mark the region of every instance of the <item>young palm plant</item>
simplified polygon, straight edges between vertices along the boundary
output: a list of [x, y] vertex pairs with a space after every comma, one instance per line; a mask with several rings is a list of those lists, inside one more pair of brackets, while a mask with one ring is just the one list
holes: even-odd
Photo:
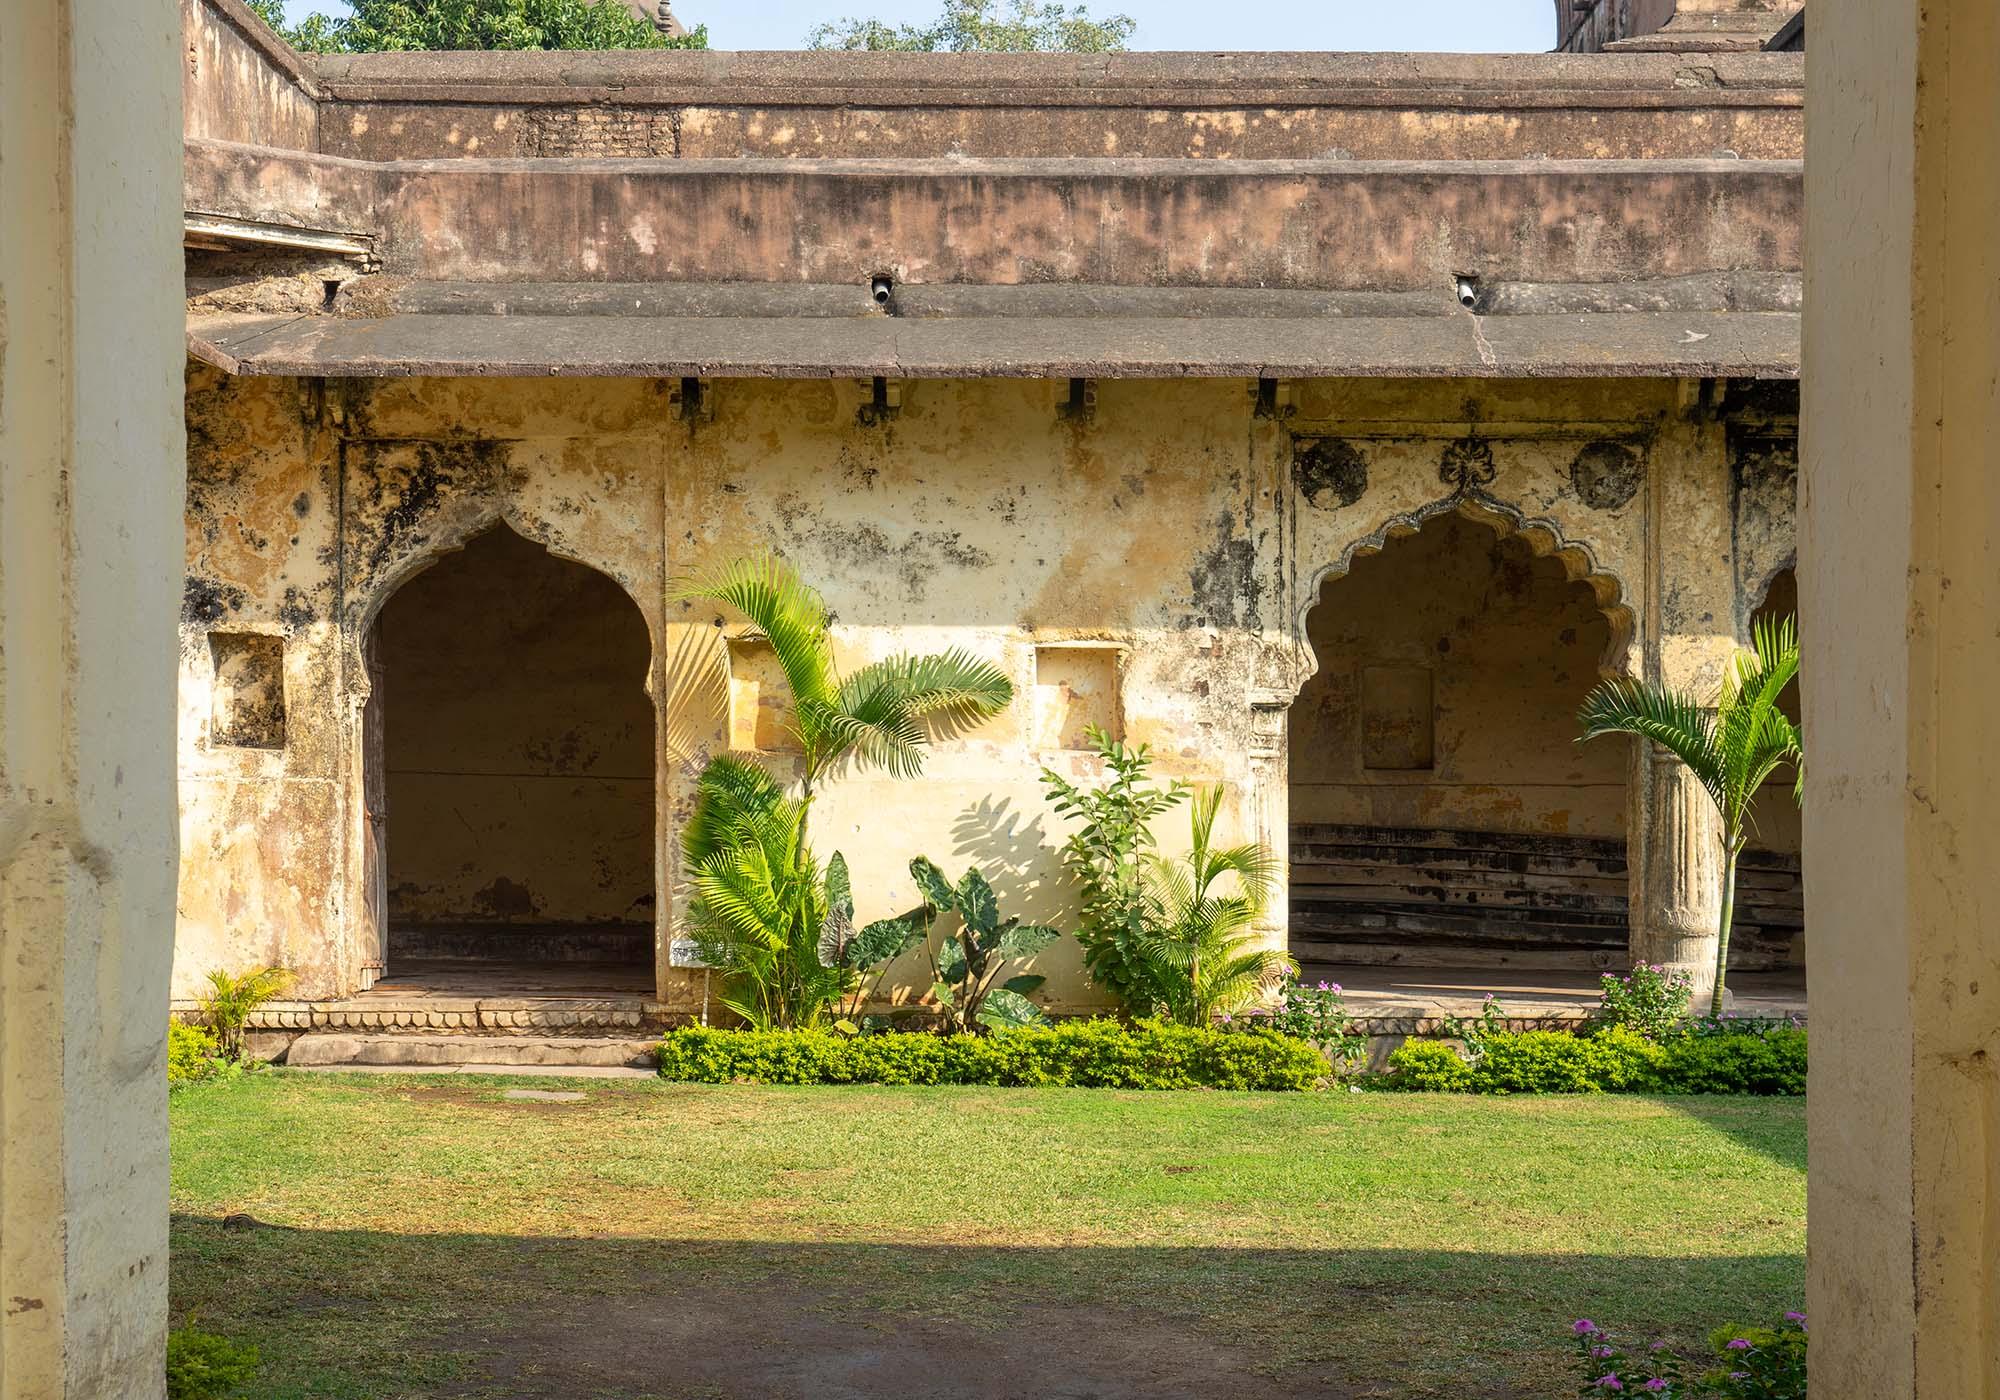
[[237, 976], [219, 968], [208, 973], [209, 990], [199, 998], [200, 1018], [215, 1037], [221, 1058], [230, 1062], [239, 1062], [244, 1058], [246, 1029], [250, 1017], [258, 1008], [282, 995], [294, 982], [294, 974], [284, 967], [269, 966]]
[[829, 1004], [845, 989], [850, 973], [823, 965], [816, 951], [830, 909], [824, 874], [803, 839], [805, 804], [788, 796], [754, 761], [724, 754], [710, 761], [700, 778], [696, 803], [682, 837], [690, 874], [686, 927], [702, 961], [724, 973], [719, 1000], [756, 1029], [810, 1027], [820, 1023]]
[[756, 637], [768, 643], [790, 689], [792, 705], [786, 724], [798, 747], [798, 793], [790, 796], [751, 759], [725, 755], [709, 761], [697, 783], [695, 806], [682, 840], [692, 889], [686, 924], [703, 961], [724, 973], [724, 1003], [759, 1027], [814, 1024], [856, 976], [855, 969], [822, 961], [822, 936], [841, 899], [829, 900], [826, 875], [810, 850], [809, 826], [813, 802], [826, 779], [846, 769], [873, 766], [903, 778], [919, 774], [929, 741], [970, 728], [1004, 709], [1012, 697], [1012, 685], [998, 667], [962, 651], [886, 658], [841, 677], [834, 663], [830, 616], [822, 598], [783, 562], [769, 555], [739, 561], [679, 589], [678, 597], [726, 603], [749, 619]]
[[1795, 772], [1794, 800], [1803, 798], [1804, 759], [1800, 729], [1779, 709], [1779, 698], [1798, 673], [1800, 662], [1796, 620], [1765, 618], [1753, 629], [1752, 648], [1734, 656], [1712, 707], [1684, 693], [1633, 679], [1604, 682], [1587, 699], [1579, 715], [1584, 731], [1578, 743], [1611, 733], [1634, 734], [1658, 744], [1681, 760], [1712, 799], [1720, 815], [1724, 866], [1718, 945], [1710, 1015], [1722, 1014], [1739, 855], [1754, 824], [1750, 808], [1760, 787], [1781, 765], [1790, 764]]
[[1196, 792], [1191, 811], [1192, 848], [1184, 860], [1151, 859], [1146, 880], [1149, 906], [1145, 932], [1137, 946], [1145, 985], [1160, 1013], [1181, 1025], [1205, 1026], [1254, 1002], [1268, 980], [1298, 969], [1292, 957], [1277, 949], [1251, 946], [1254, 922], [1264, 908], [1279, 865], [1257, 842], [1217, 849], [1211, 841], [1223, 789], [1217, 785]]

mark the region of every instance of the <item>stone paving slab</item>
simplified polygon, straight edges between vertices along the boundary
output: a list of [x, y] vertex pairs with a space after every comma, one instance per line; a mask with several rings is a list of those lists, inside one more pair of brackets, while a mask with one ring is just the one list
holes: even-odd
[[422, 1069], [471, 1064], [501, 1065], [511, 1068], [544, 1066], [553, 1068], [612, 1067], [650, 1068], [653, 1064], [653, 1040], [604, 1037], [564, 1037], [429, 1035], [408, 1033], [364, 1034], [317, 1032], [299, 1037], [290, 1047], [285, 1063], [294, 1067], [351, 1066], [399, 1066]]
[[489, 1064], [405, 1065], [332, 1064], [295, 1067], [305, 1073], [325, 1073], [531, 1077], [588, 1079], [649, 1079], [657, 1076], [654, 1070], [628, 1066], [553, 1066]]

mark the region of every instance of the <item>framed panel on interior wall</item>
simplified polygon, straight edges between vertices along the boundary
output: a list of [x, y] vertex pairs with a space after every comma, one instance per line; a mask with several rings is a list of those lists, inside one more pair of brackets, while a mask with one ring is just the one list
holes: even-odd
[[1360, 667], [1359, 695], [1360, 751], [1363, 769], [1375, 772], [1400, 772], [1429, 775], [1435, 767], [1435, 725], [1434, 670], [1428, 665], [1367, 664]]
[[1130, 646], [1121, 641], [1079, 640], [1035, 644], [1030, 720], [1033, 748], [1042, 751], [1082, 751], [1092, 747], [1086, 733], [1093, 727], [1103, 729], [1114, 741], [1124, 738], [1122, 680]]

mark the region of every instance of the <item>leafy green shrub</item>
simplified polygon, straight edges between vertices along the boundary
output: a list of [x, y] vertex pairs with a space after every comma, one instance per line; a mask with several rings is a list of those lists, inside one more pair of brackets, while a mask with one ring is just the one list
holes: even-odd
[[1646, 1082], [1655, 1050], [1647, 1041], [1623, 1027], [1613, 1027], [1589, 1038], [1560, 1031], [1535, 1031], [1490, 1036], [1486, 1042], [1486, 1052], [1475, 1071], [1480, 1092], [1509, 1094], [1583, 1093], [1632, 1090]]
[[1385, 1087], [1418, 1092], [1533, 1093], [1643, 1092], [1669, 1094], [1795, 1095], [1805, 1093], [1806, 1033], [1790, 1028], [1755, 1036], [1681, 1037], [1656, 1045], [1624, 1027], [1613, 1027], [1587, 1037], [1558, 1031], [1491, 1034], [1484, 1040], [1484, 1055], [1470, 1064], [1449, 1043], [1411, 1040], [1390, 1055]]
[[196, 1082], [212, 1077], [218, 1070], [219, 1048], [215, 1038], [201, 1028], [170, 1020], [168, 1028], [168, 1081], [170, 1086]]
[[1388, 1086], [1415, 1092], [1440, 1092], [1467, 1093], [1475, 1091], [1473, 1068], [1451, 1044], [1437, 1040], [1410, 1039], [1390, 1054]]
[[1145, 1022], [1129, 1027], [1110, 1020], [1096, 1019], [1026, 1027], [991, 1036], [887, 1034], [848, 1037], [822, 1031], [749, 1031], [688, 1027], [669, 1033], [658, 1049], [661, 1076], [679, 1082], [840, 1083], [1078, 1087], [1172, 1090], [1176, 1089], [1303, 1090], [1312, 1088], [1329, 1073], [1325, 1060], [1306, 1043], [1266, 1031], [1229, 1032]]
[[1775, 1328], [1721, 1328], [1710, 1335], [1717, 1362], [1703, 1377], [1693, 1394], [1725, 1400], [1805, 1400], [1807, 1393], [1807, 1355], [1808, 1339], [1805, 1315], [1789, 1311]]
[[1601, 977], [1601, 999], [1595, 1015], [1602, 1024], [1628, 1028], [1649, 1040], [1660, 1040], [1675, 1032], [1687, 1018], [1692, 982], [1690, 973], [1661, 965], [1640, 963], [1623, 976], [1608, 972]]
[[1804, 1029], [1782, 1028], [1759, 1034], [1687, 1037], [1666, 1044], [1649, 1086], [1653, 1091], [1671, 1094], [1719, 1093], [1792, 1096], [1806, 1093], [1807, 1039]]
[[1254, 842], [1221, 848], [1211, 842], [1224, 791], [1220, 783], [1197, 791], [1191, 808], [1190, 847], [1186, 857], [1172, 861], [1154, 857], [1145, 865], [1146, 929], [1133, 951], [1158, 1013], [1182, 1025], [1205, 1026], [1250, 1006], [1271, 981], [1299, 972], [1297, 963], [1283, 950], [1260, 946], [1255, 924], [1265, 909], [1279, 864], [1261, 844]]
[[1313, 1043], [1335, 1067], [1360, 1059], [1367, 1051], [1367, 1038], [1354, 1031], [1352, 1016], [1344, 1004], [1343, 989], [1339, 983], [1321, 980], [1311, 987], [1304, 986], [1295, 972], [1288, 972], [1281, 981], [1268, 1022], [1274, 1031]]
[[197, 1330], [192, 1321], [168, 1334], [166, 1354], [166, 1391], [168, 1400], [218, 1400], [251, 1381], [261, 1361], [255, 1346], [234, 1343], [222, 1336]]

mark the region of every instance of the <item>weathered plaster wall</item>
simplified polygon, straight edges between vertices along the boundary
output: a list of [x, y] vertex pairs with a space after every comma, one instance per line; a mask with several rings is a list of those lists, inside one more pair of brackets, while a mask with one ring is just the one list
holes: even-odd
[[[1588, 585], [1571, 581], [1558, 561], [1536, 557], [1525, 543], [1455, 513], [1439, 517], [1328, 583], [1308, 619], [1308, 635], [1319, 665], [1292, 712], [1290, 746], [1292, 821], [1596, 836], [1622, 835], [1626, 811], [1627, 756], [1622, 741], [1577, 746], [1576, 710], [1600, 676], [1612, 629]], [[1367, 729], [1406, 717], [1420, 720], [1422, 754], [1398, 752], [1401, 734], [1368, 734]], [[1409, 708], [1398, 704], [1397, 684], [1420, 691]], [[1369, 766], [1371, 758], [1407, 767]]]
[[[321, 392], [301, 382], [233, 379], [192, 363], [187, 372], [187, 578], [181, 603], [179, 769], [182, 850], [175, 960], [175, 995], [189, 995], [209, 971], [281, 964], [298, 970], [304, 987], [333, 987], [351, 958], [341, 883], [352, 814], [341, 784], [346, 771], [340, 697], [344, 681], [335, 617], [340, 578], [338, 449], [321, 415]], [[278, 638], [284, 675], [285, 743], [276, 749], [217, 742], [216, 649], [210, 638], [215, 634]]]
[[577, 924], [652, 921], [655, 721], [647, 693], [651, 644], [642, 612], [610, 579], [584, 566], [561, 560], [502, 526], [481, 535], [402, 585], [379, 613], [374, 700], [383, 707], [386, 785], [387, 899], [392, 928], [412, 924]]
[[[652, 635], [660, 782], [654, 796], [663, 965], [678, 866], [674, 841], [701, 757], [732, 743], [761, 745], [786, 775], [755, 648], [734, 647], [731, 687], [714, 683], [740, 620], [673, 597], [668, 582], [736, 555], [773, 547], [827, 593], [845, 666], [897, 651], [963, 646], [1002, 665], [1021, 698], [997, 721], [935, 747], [922, 782], [847, 774], [829, 786], [817, 807], [816, 846], [848, 854], [863, 918], [907, 908], [911, 855], [988, 868], [1013, 910], [1066, 922], [1055, 852], [1066, 832], [1043, 805], [1040, 767], [1087, 775], [1094, 763], [1077, 748], [1083, 717], [1105, 719], [1157, 753], [1161, 776], [1226, 783], [1225, 825], [1282, 850], [1286, 836], [1285, 714], [1312, 665], [1300, 628], [1323, 583], [1398, 532], [1454, 511], [1499, 531], [1574, 595], [1577, 664], [1614, 673], [1643, 663], [1634, 625], [1680, 556], [1718, 558], [1733, 577], [1726, 492], [1684, 540], [1648, 528], [1659, 476], [1702, 461], [1724, 480], [1723, 432], [1692, 385], [1586, 382], [1298, 383], [1264, 395], [1246, 381], [1103, 382], [1074, 414], [1067, 384], [1016, 380], [896, 383], [878, 413], [866, 383], [717, 381], [684, 402], [677, 382], [411, 380], [304, 383], [226, 379], [202, 368], [189, 381], [197, 429], [183, 682], [184, 827], [195, 859], [183, 881], [182, 985], [215, 959], [281, 956], [305, 969], [314, 995], [350, 988], [380, 940], [369, 921], [361, 808], [363, 636], [388, 593], [496, 521], [604, 574], [634, 600]], [[286, 750], [219, 749], [205, 727], [215, 705], [210, 629], [262, 629], [286, 636]], [[1070, 948], [1041, 959], [1059, 1005], [1088, 999]], [[662, 990], [685, 1003], [694, 981], [662, 965]], [[1617, 815], [1604, 808], [1590, 822], [1615, 832]]]

